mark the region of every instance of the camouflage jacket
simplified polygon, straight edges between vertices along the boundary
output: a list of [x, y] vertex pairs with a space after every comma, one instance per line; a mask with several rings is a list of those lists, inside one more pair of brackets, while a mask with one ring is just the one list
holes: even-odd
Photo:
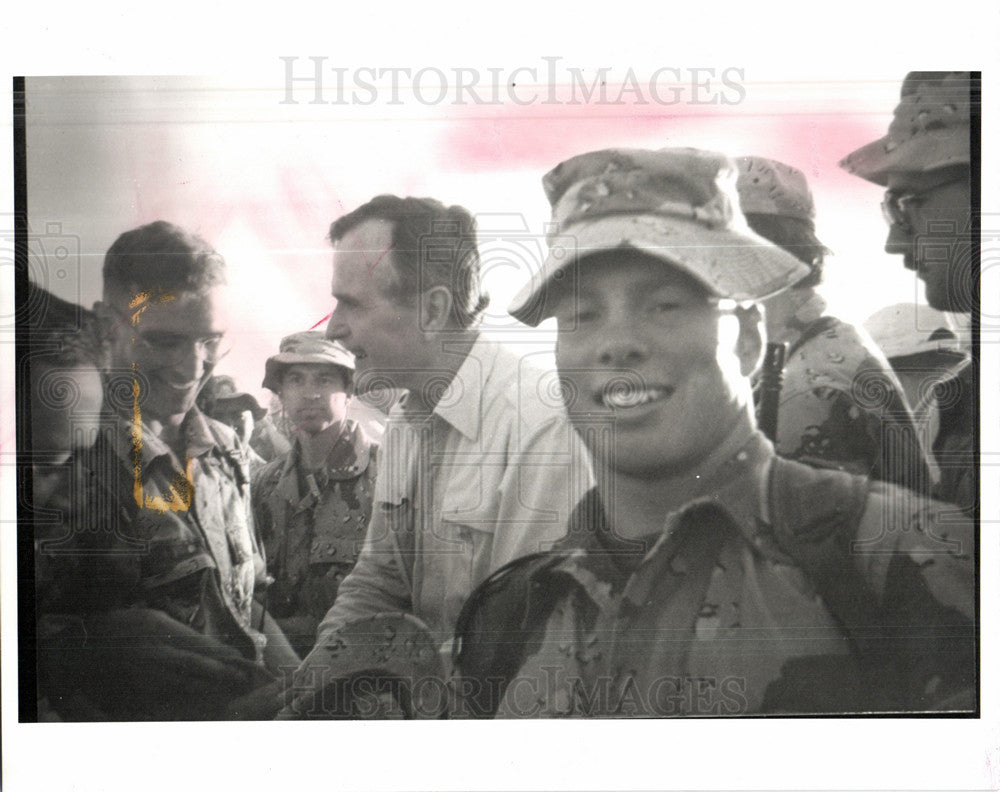
[[[824, 316], [813, 319], [789, 346], [779, 403], [775, 449], [781, 456], [821, 467], [830, 467], [896, 484], [928, 495], [931, 481], [927, 459], [901, 384], [877, 346], [854, 327], [833, 317]], [[760, 383], [756, 393], [759, 409]]]
[[94, 446], [73, 461], [66, 512], [58, 517], [62, 532], [48, 525], [38, 549], [48, 576], [42, 601], [49, 612], [88, 615], [117, 608], [150, 608], [239, 650], [245, 658], [259, 662], [266, 640], [252, 622], [251, 609], [255, 587], [265, 582], [264, 561], [254, 533], [250, 502], [249, 469], [245, 453], [232, 430], [193, 408], [182, 423], [186, 446], [186, 468], [180, 468], [166, 445], [143, 426], [110, 415]]
[[940, 420], [939, 428], [933, 446], [933, 451], [941, 472], [940, 480], [934, 492], [936, 498], [960, 506], [966, 515], [973, 516], [977, 495], [977, 464], [975, 440], [978, 432], [978, 381], [974, 360], [967, 365], [951, 378], [939, 383], [935, 388]]
[[834, 713], [972, 708], [975, 674], [973, 534], [969, 523], [937, 524], [943, 505], [916, 497], [913, 493], [832, 470], [821, 470], [775, 458], [768, 443], [758, 434], [706, 484], [705, 494], [669, 516], [663, 532], [644, 541], [626, 541], [615, 534], [595, 490], [578, 507], [561, 550], [520, 559], [494, 574], [471, 596], [459, 621], [456, 658], [464, 716], [538, 717], [605, 717], [748, 714], [766, 712]]
[[267, 592], [267, 607], [297, 650], [306, 651], [314, 642], [316, 626], [334, 602], [342, 579], [353, 567], [362, 545], [370, 518], [378, 447], [355, 422], [347, 420], [340, 438], [331, 451], [322, 469], [313, 473], [305, 473], [300, 466], [301, 448], [297, 440], [289, 452], [269, 462], [253, 476], [252, 486], [255, 521], [266, 552], [268, 574], [273, 580]]

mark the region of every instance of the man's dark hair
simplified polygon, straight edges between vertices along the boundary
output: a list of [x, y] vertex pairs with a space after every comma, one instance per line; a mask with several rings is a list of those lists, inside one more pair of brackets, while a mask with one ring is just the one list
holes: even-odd
[[464, 208], [457, 205], [448, 207], [434, 199], [387, 195], [380, 195], [332, 223], [328, 237], [334, 244], [366, 220], [381, 219], [392, 223], [390, 260], [396, 277], [394, 298], [403, 301], [411, 301], [428, 288], [445, 285], [453, 296], [453, 323], [462, 329], [476, 324], [489, 302], [489, 296], [481, 291], [481, 263], [477, 243], [475, 218]]
[[103, 270], [104, 299], [115, 301], [128, 300], [138, 291], [153, 289], [164, 292], [181, 291], [201, 291], [215, 285], [225, 283], [225, 264], [223, 259], [205, 240], [173, 224], [163, 221], [157, 221], [121, 234], [105, 254]]
[[817, 239], [812, 223], [802, 218], [782, 215], [758, 213], [747, 213], [745, 216], [748, 224], [755, 233], [787, 251], [809, 266], [811, 272], [801, 280], [794, 284], [792, 288], [803, 288], [814, 287], [820, 284], [822, 280], [825, 257], [830, 251]]

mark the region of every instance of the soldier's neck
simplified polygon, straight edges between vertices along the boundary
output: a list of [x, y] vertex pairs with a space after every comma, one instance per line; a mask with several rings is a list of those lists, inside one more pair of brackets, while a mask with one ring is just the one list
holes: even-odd
[[308, 470], [315, 470], [324, 466], [329, 455], [339, 440], [343, 427], [343, 422], [337, 422], [314, 434], [310, 434], [300, 431], [295, 434], [300, 443], [301, 455], [300, 460], [303, 467]]
[[720, 488], [723, 483], [719, 479], [720, 468], [743, 448], [756, 430], [751, 420], [742, 418], [723, 441], [698, 461], [680, 471], [667, 471], [657, 474], [638, 474], [602, 468], [595, 462], [595, 472], [598, 482], [597, 486], [610, 524], [618, 535], [629, 540], [650, 536], [663, 530], [668, 515], [696, 499], [710, 494]]

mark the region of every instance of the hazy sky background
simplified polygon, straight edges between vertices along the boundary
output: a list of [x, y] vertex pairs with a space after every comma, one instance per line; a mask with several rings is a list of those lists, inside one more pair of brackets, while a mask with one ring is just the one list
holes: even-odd
[[[376, 102], [364, 107], [371, 94], [352, 88], [353, 72], [346, 73], [344, 90], [338, 95], [332, 71], [325, 74], [321, 97], [328, 103], [342, 96], [347, 104], [313, 104], [314, 86], [295, 83], [288, 103], [280, 63], [273, 81], [188, 78], [28, 78], [27, 87], [28, 220], [36, 239], [30, 276], [63, 297], [89, 306], [99, 297], [102, 256], [120, 232], [157, 219], [168, 219], [204, 236], [226, 257], [235, 309], [230, 332], [235, 349], [218, 367], [260, 398], [263, 363], [284, 334], [312, 327], [329, 313], [330, 249], [324, 238], [331, 220], [381, 192], [422, 195], [464, 205], [479, 217], [486, 286], [493, 298], [486, 322], [512, 341], [505, 305], [543, 257], [548, 205], [540, 185], [541, 175], [567, 157], [602, 147], [698, 146], [736, 155], [752, 153], [782, 160], [805, 171], [815, 195], [818, 236], [832, 250], [823, 291], [837, 316], [858, 323], [884, 304], [923, 298], [915, 276], [881, 250], [886, 230], [878, 208], [882, 190], [842, 171], [835, 163], [847, 153], [886, 132], [903, 77], [880, 80], [741, 82], [734, 73], [696, 76], [709, 84], [696, 90], [687, 71], [672, 89], [670, 76], [659, 76], [657, 97], [681, 101], [662, 105], [647, 87], [652, 73], [637, 70], [639, 91], [621, 91], [626, 69], [611, 70], [605, 102], [586, 102], [561, 63], [553, 95], [544, 80], [546, 64], [537, 61], [538, 83], [521, 83], [514, 98], [536, 100], [520, 107], [501, 89], [501, 103], [456, 105], [452, 94], [437, 102], [437, 75], [425, 75], [419, 96], [404, 79], [394, 99], [390, 82], [384, 79]], [[551, 326], [514, 336], [519, 342], [544, 352], [552, 343]], [[296, 77], [314, 74], [304, 56], [291, 64]]]

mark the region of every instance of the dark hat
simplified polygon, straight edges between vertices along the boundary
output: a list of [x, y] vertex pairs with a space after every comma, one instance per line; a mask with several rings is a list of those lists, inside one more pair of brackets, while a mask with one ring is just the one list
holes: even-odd
[[893, 172], [922, 173], [949, 166], [970, 163], [971, 96], [972, 80], [970, 72], [911, 72], [906, 77], [901, 88], [901, 98], [886, 136], [859, 148], [840, 161], [839, 165], [849, 172], [879, 185], [887, 186], [889, 174]]
[[810, 271], [792, 255], [751, 232], [741, 214], [735, 211], [735, 168], [724, 155], [690, 148], [658, 150], [611, 149], [584, 154], [563, 162], [544, 177], [543, 184], [553, 210], [552, 225], [548, 235], [549, 255], [539, 272], [515, 297], [508, 310], [516, 319], [533, 326], [551, 315], [552, 306], [544, 304], [546, 288], [555, 275], [578, 259], [598, 252], [630, 247], [669, 263], [694, 277], [715, 295], [740, 301], [758, 300], [800, 281]]
[[267, 414], [267, 410], [261, 406], [253, 396], [246, 392], [239, 391], [234, 379], [230, 376], [224, 375], [212, 376], [199, 396], [199, 407], [213, 417], [217, 410], [241, 411], [250, 410], [255, 421], [259, 420]]
[[355, 357], [339, 342], [328, 340], [322, 331], [305, 331], [286, 336], [282, 339], [278, 354], [267, 359], [265, 366], [265, 375], [262, 386], [276, 392], [280, 389], [283, 369], [289, 364], [315, 364], [339, 366], [349, 372], [355, 371]]

